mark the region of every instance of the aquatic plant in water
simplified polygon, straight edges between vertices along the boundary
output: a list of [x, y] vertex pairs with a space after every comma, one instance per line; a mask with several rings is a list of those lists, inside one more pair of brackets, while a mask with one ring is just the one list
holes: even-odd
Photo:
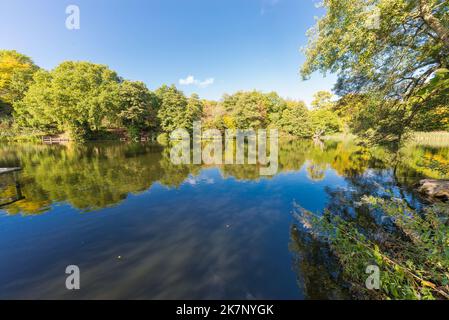
[[[294, 214], [305, 230], [321, 241], [327, 243], [341, 265], [344, 278], [350, 285], [352, 294], [357, 298], [368, 299], [449, 299], [449, 206], [442, 204], [436, 204], [426, 207], [420, 211], [410, 208], [404, 200], [393, 198], [381, 198], [370, 196], [362, 197], [362, 203], [368, 206], [372, 212], [382, 212], [384, 220], [389, 219], [395, 227], [395, 232], [386, 229], [380, 234], [370, 234], [360, 229], [354, 222], [345, 220], [327, 210], [320, 216], [295, 205]], [[368, 289], [365, 283], [368, 277], [367, 268], [373, 265], [380, 269], [380, 280], [378, 290]]]

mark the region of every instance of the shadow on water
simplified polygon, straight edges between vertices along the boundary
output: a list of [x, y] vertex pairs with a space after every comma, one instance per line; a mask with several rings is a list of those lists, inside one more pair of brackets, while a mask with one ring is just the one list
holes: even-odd
[[[0, 177], [0, 202], [15, 197], [18, 183], [23, 199], [2, 207], [0, 218], [0, 298], [239, 298], [336, 299], [348, 297], [347, 289], [340, 279], [338, 267], [327, 248], [309, 236], [290, 214], [295, 201], [308, 210], [319, 212], [326, 208], [333, 213], [355, 221], [361, 229], [376, 235], [383, 221], [358, 204], [363, 195], [381, 195], [387, 192], [407, 200], [412, 206], [419, 207], [423, 202], [414, 192], [414, 184], [423, 177], [449, 178], [449, 148], [406, 147], [393, 162], [391, 153], [387, 149], [361, 147], [349, 141], [327, 141], [322, 144], [295, 140], [280, 143], [278, 173], [272, 177], [261, 177], [257, 166], [243, 165], [202, 166], [198, 165], [172, 165], [168, 148], [143, 144], [100, 144], [53, 146], [19, 144], [0, 146], [0, 167], [22, 166], [23, 170], [18, 176], [17, 185], [11, 177]], [[77, 292], [67, 291], [64, 286], [65, 267], [70, 264], [80, 265], [84, 290]]]

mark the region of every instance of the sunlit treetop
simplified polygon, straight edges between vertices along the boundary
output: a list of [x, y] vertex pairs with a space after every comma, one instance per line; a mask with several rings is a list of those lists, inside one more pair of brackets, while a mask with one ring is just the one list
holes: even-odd
[[0, 50], [0, 99], [6, 103], [10, 104], [14, 101], [21, 99], [26, 91], [32, 79], [33, 74], [39, 69], [30, 58], [13, 50]]
[[335, 90], [340, 97], [348, 94], [367, 94], [372, 96], [370, 109], [365, 112], [375, 114], [371, 119], [364, 119], [362, 123], [374, 125], [363, 125], [363, 132], [370, 132], [374, 140], [381, 141], [400, 142], [406, 128], [411, 127], [419, 114], [449, 103], [449, 72], [447, 68], [449, 64], [449, 2], [445, 0], [325, 0], [321, 3], [327, 12], [309, 32], [309, 43], [305, 51], [307, 59], [301, 70], [302, 77], [307, 78], [315, 71], [337, 73], [338, 79]]
[[324, 0], [321, 5], [326, 9], [326, 13], [309, 32], [309, 43], [305, 51], [307, 59], [301, 70], [302, 76], [306, 78], [316, 71], [338, 73], [339, 79], [336, 89], [337, 93], [342, 94], [375, 90], [387, 92], [387, 96], [403, 99], [414, 93], [416, 89], [432, 76], [437, 69], [449, 66], [449, 1], [439, 0]]

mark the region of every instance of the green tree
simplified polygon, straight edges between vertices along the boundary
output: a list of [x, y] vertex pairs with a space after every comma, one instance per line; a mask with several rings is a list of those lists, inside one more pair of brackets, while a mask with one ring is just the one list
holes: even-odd
[[192, 117], [194, 114], [194, 110], [188, 110], [188, 106], [189, 102], [182, 91], [178, 90], [174, 85], [170, 86], [165, 85], [155, 91], [160, 103], [157, 116], [159, 120], [162, 131], [169, 133], [179, 128], [183, 128], [188, 130], [192, 130]]
[[423, 113], [419, 113], [416, 118], [414, 122], [413, 129], [417, 131], [449, 131], [449, 106], [442, 105], [434, 108], [431, 111]]
[[312, 136], [312, 129], [310, 120], [309, 116], [309, 112], [304, 102], [300, 101], [287, 101], [286, 104], [287, 107], [283, 110], [281, 118], [278, 123], [281, 130], [298, 137], [304, 138]]
[[[373, 93], [383, 98], [378, 100], [377, 107], [382, 109], [383, 121], [374, 121], [373, 138], [377, 141], [399, 142], [407, 129], [411, 127], [419, 110], [425, 106], [433, 106], [438, 104], [432, 101], [442, 99], [444, 87], [435, 87], [432, 95], [423, 95], [422, 90], [436, 74], [437, 70], [449, 66], [449, 40], [448, 21], [449, 2], [442, 0], [368, 0], [324, 0], [323, 5], [326, 10], [325, 16], [321, 18], [310, 32], [310, 41], [306, 51], [307, 59], [301, 71], [305, 79], [315, 71], [338, 73], [336, 92], [341, 96], [350, 93]], [[388, 100], [388, 109], [385, 109], [384, 99]]]
[[332, 111], [327, 109], [317, 109], [319, 110], [314, 110], [310, 112], [310, 116], [311, 126], [313, 131], [315, 135], [327, 134], [331, 134], [336, 133], [341, 131], [342, 127], [341, 119]]
[[427, 131], [449, 129], [449, 70], [445, 68], [441, 68], [436, 71], [434, 77], [423, 86], [418, 92], [416, 96], [411, 99], [418, 103], [421, 100], [427, 101], [420, 108], [416, 109], [416, 115], [414, 119], [411, 123], [412, 128], [416, 130]]
[[240, 91], [231, 96], [224, 96], [223, 103], [225, 109], [235, 122], [236, 128], [241, 129], [254, 129], [265, 128], [268, 124], [268, 101], [265, 95], [257, 91], [246, 92]]
[[328, 109], [333, 108], [334, 104], [332, 100], [333, 96], [331, 92], [325, 91], [319, 91], [314, 94], [314, 98], [311, 104], [314, 109]]
[[202, 102], [197, 94], [192, 94], [190, 98], [188, 99], [187, 108], [187, 113], [186, 115], [188, 119], [189, 123], [193, 123], [195, 121], [200, 121], [203, 115], [204, 105], [203, 100]]
[[332, 109], [345, 123], [350, 123], [357, 113], [359, 113], [367, 103], [369, 98], [367, 95], [359, 94], [347, 94], [339, 99], [334, 105]]
[[156, 115], [158, 104], [158, 100], [155, 94], [150, 91], [143, 82], [124, 81], [120, 86], [120, 111], [118, 115], [121, 125], [127, 128], [130, 135], [134, 137], [140, 135], [140, 131], [144, 130], [151, 131], [157, 131], [157, 119]]
[[30, 87], [23, 100], [13, 104], [20, 124], [33, 127], [53, 128], [60, 132], [69, 132], [74, 139], [81, 140], [91, 130], [98, 130], [104, 121], [115, 118], [120, 106], [119, 99], [120, 78], [106, 66], [85, 62], [64, 62], [50, 72], [40, 70], [34, 76], [34, 82]]
[[0, 50], [0, 99], [4, 103], [2, 104], [11, 106], [13, 102], [17, 101], [23, 98], [24, 95], [32, 81], [33, 74], [39, 69], [30, 58], [13, 50]]
[[[275, 92], [272, 92], [265, 95], [267, 104], [267, 113], [269, 125], [275, 127], [277, 126], [283, 115], [283, 112], [287, 109], [288, 105], [289, 102], [287, 102]], [[291, 101], [290, 100], [290, 104], [295, 104], [295, 102]]]
[[332, 109], [340, 119], [345, 131], [349, 130], [356, 133], [360, 136], [366, 138], [370, 138], [373, 130], [376, 126], [378, 122], [385, 118], [384, 110], [388, 110], [390, 106], [387, 101], [381, 106], [378, 105], [378, 99], [383, 100], [383, 97], [373, 94], [356, 94], [348, 94], [342, 97], [335, 103]]

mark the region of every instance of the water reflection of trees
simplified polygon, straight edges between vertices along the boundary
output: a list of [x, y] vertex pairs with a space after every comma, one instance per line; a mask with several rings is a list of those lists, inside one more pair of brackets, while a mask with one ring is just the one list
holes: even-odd
[[21, 186], [18, 180], [17, 172], [15, 171], [13, 172], [0, 174], [2, 178], [0, 181], [0, 190], [2, 189], [6, 190], [2, 193], [2, 197], [0, 199], [0, 208], [10, 205], [24, 199], [22, 192]]
[[[0, 167], [23, 166], [23, 171], [20, 175], [20, 182], [24, 199], [4, 208], [10, 214], [36, 214], [44, 212], [55, 202], [66, 202], [79, 209], [88, 211], [99, 209], [120, 203], [131, 193], [139, 193], [148, 189], [156, 182], [171, 188], [179, 187], [188, 177], [197, 175], [208, 166], [188, 165], [175, 165], [171, 163], [169, 149], [145, 144], [105, 144], [50, 146], [25, 144], [0, 146]], [[321, 180], [326, 178], [327, 170], [331, 170], [348, 179], [355, 188], [361, 189], [364, 193], [373, 194], [376, 190], [375, 186], [366, 185], [363, 174], [369, 176], [370, 168], [386, 169], [393, 167], [389, 153], [382, 149], [368, 149], [349, 142], [327, 141], [322, 147], [310, 141], [294, 140], [280, 143], [278, 172], [295, 172], [305, 167], [310, 179]], [[393, 179], [402, 186], [400, 190], [406, 189], [423, 176], [438, 177], [448, 177], [448, 169], [449, 149], [415, 148], [404, 149], [396, 168]], [[238, 180], [260, 180], [259, 167], [254, 165], [223, 165], [218, 167], [224, 177], [232, 177]], [[3, 183], [0, 189], [0, 198], [7, 198], [14, 190], [14, 185]], [[333, 194], [335, 210], [341, 210], [343, 198], [355, 202], [350, 196]], [[389, 170], [385, 174], [391, 177]]]
[[298, 277], [297, 281], [299, 286], [304, 293], [306, 299], [316, 300], [331, 299], [331, 300], [340, 299], [344, 299], [349, 297], [348, 289], [344, 286], [339, 273], [339, 267], [328, 248], [319, 241], [296, 225], [292, 225], [290, 229], [290, 238], [289, 249], [293, 255], [293, 268]]
[[[335, 159], [327, 159], [330, 166], [336, 171], [342, 174], [346, 182], [346, 187], [339, 187], [329, 186], [325, 188], [329, 198], [324, 212], [333, 216], [337, 216], [345, 221], [353, 223], [357, 230], [369, 240], [378, 244], [386, 252], [399, 249], [407, 235], [397, 229], [391, 219], [387, 217], [379, 210], [374, 210], [361, 200], [365, 196], [373, 196], [381, 198], [395, 197], [404, 200], [410, 208], [420, 208], [423, 204], [423, 200], [413, 191], [415, 182], [423, 177], [447, 178], [446, 166], [449, 153], [449, 149], [405, 148], [398, 154], [393, 154], [383, 149], [373, 149], [369, 150], [355, 149], [351, 152], [344, 152], [340, 143], [335, 149]], [[293, 223], [290, 234], [290, 248], [294, 256], [294, 267], [297, 271], [299, 282], [308, 298], [334, 299], [340, 295], [356, 293], [350, 290], [344, 290], [345, 286], [339, 278], [341, 270], [329, 250], [325, 240], [316, 237], [304, 228], [303, 221], [299, 218], [298, 223]], [[430, 158], [433, 162], [433, 167], [427, 166]], [[327, 154], [324, 150], [322, 161]]]
[[[160, 152], [152, 152], [148, 149], [144, 150], [130, 145], [94, 145], [82, 146], [74, 145], [49, 147], [43, 150], [39, 147], [29, 146], [14, 146], [13, 152], [18, 158], [23, 169], [21, 176], [22, 191], [25, 199], [8, 207], [7, 212], [12, 214], [21, 212], [27, 214], [35, 214], [46, 210], [52, 202], [67, 202], [77, 208], [84, 210], [91, 210], [106, 207], [119, 202], [126, 198], [128, 193], [137, 193], [145, 190], [162, 176], [158, 163], [161, 159]], [[9, 153], [11, 148], [1, 149], [1, 153]]]

